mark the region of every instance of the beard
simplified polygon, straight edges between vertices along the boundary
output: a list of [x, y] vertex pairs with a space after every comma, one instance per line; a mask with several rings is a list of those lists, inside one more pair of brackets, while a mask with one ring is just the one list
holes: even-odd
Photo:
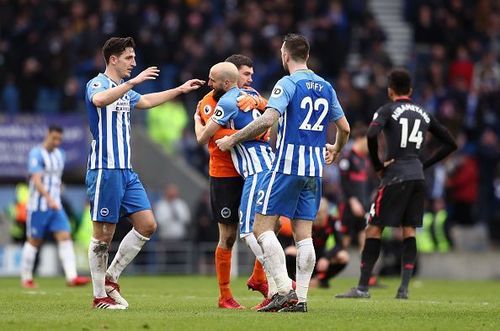
[[284, 69], [286, 73], [289, 73], [288, 65], [283, 61], [282, 60], [282, 64]]
[[215, 101], [219, 101], [219, 100], [225, 93], [226, 92], [222, 89], [214, 89], [213, 92], [213, 97]]

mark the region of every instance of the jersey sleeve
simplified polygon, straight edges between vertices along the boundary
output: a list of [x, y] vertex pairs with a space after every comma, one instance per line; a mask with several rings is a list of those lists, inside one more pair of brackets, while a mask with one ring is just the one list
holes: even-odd
[[225, 126], [231, 119], [237, 115], [238, 111], [236, 104], [236, 99], [231, 98], [227, 97], [226, 98], [222, 97], [219, 101], [216, 106], [213, 114], [211, 118], [213, 121], [222, 126]]
[[278, 81], [274, 87], [270, 97], [267, 104], [267, 108], [273, 108], [277, 110], [281, 115], [286, 111], [288, 105], [292, 98], [295, 93], [296, 85], [289, 77], [285, 76]]
[[88, 100], [91, 102], [94, 95], [99, 92], [105, 91], [109, 87], [109, 83], [107, 79], [106, 79], [102, 77], [98, 76], [94, 78], [87, 84], [87, 86], [86, 95]]
[[134, 109], [137, 104], [139, 101], [142, 95], [133, 90], [130, 90], [128, 93], [128, 94], [130, 98], [130, 109]]
[[367, 133], [367, 137], [369, 153], [371, 161], [373, 166], [376, 171], [383, 169], [384, 165], [380, 160], [378, 156], [378, 140], [377, 136], [383, 129], [391, 112], [390, 107], [383, 106], [376, 111], [370, 124]]
[[209, 118], [213, 115], [215, 101], [212, 96], [213, 94], [211, 91], [210, 93], [204, 96], [200, 101], [198, 105], [198, 113], [200, 116], [203, 124], [205, 124]]
[[375, 112], [371, 123], [370, 122], [370, 126], [374, 125], [377, 126], [384, 127], [391, 113], [391, 109], [390, 107], [382, 106]]
[[330, 108], [330, 122], [334, 122], [345, 116], [343, 110], [337, 97], [337, 95], [334, 89], [330, 86], [332, 94], [332, 98]]
[[41, 172], [44, 170], [44, 164], [42, 156], [39, 149], [32, 149], [29, 154], [28, 161], [28, 172], [30, 175]]

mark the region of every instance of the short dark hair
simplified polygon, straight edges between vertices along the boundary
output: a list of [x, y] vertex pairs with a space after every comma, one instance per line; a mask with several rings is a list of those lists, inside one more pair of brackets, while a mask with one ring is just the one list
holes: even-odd
[[63, 133], [63, 128], [60, 126], [51, 124], [50, 126], [49, 124], [48, 131], [49, 133], [54, 132]]
[[243, 66], [253, 67], [253, 62], [251, 58], [247, 56], [240, 54], [233, 54], [226, 59], [225, 62], [229, 62], [232, 63], [239, 69]]
[[284, 41], [284, 48], [288, 51], [290, 55], [293, 60], [298, 61], [305, 62], [308, 57], [310, 48], [309, 43], [305, 37], [301, 35], [297, 34], [290, 33], [285, 36]]
[[364, 123], [360, 122], [355, 122], [352, 128], [351, 133], [352, 138], [356, 139], [360, 138], [363, 138], [367, 133], [367, 127]]
[[107, 65], [111, 56], [114, 55], [118, 56], [124, 52], [127, 47], [135, 48], [135, 40], [131, 37], [119, 38], [121, 37], [112, 37], [106, 41], [103, 47], [102, 52]]
[[412, 83], [410, 74], [407, 69], [398, 68], [391, 71], [388, 77], [388, 87], [392, 89], [397, 95], [407, 95], [411, 93]]

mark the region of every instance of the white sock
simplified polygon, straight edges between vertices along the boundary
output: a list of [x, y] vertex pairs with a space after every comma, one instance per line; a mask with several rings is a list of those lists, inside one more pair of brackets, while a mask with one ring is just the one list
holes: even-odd
[[123, 239], [120, 244], [119, 248], [115, 256], [106, 273], [106, 277], [112, 281], [117, 282], [120, 275], [125, 268], [136, 256], [142, 248], [145, 243], [150, 239], [143, 236], [133, 228]]
[[242, 238], [246, 244], [254, 254], [258, 260], [263, 266], [266, 276], [268, 284], [268, 293], [267, 297], [270, 298], [277, 292], [277, 287], [275, 282], [271, 274], [266, 267], [264, 263], [264, 254], [261, 247], [257, 241], [253, 233], [252, 233]]
[[270, 273], [276, 284], [279, 294], [287, 294], [292, 288], [292, 282], [288, 276], [285, 261], [285, 255], [280, 243], [273, 231], [266, 231], [259, 236], [258, 241], [264, 253], [263, 263], [265, 270], [269, 270]]
[[73, 248], [73, 244], [72, 240], [64, 240], [58, 242], [58, 251], [59, 255], [67, 281], [70, 281], [77, 277], [76, 265], [74, 249]]
[[306, 302], [308, 289], [311, 278], [312, 273], [314, 269], [316, 261], [315, 252], [313, 244], [312, 238], [306, 238], [296, 243], [297, 250], [296, 265], [296, 291], [299, 302]]
[[26, 241], [24, 245], [22, 250], [21, 267], [21, 280], [24, 281], [33, 280], [33, 270], [37, 252], [38, 248], [34, 246], [27, 241]]
[[95, 298], [102, 298], [107, 296], [105, 289], [105, 275], [109, 256], [108, 252], [109, 244], [105, 242], [92, 238], [89, 247], [88, 255], [91, 274], [93, 286], [93, 293]]

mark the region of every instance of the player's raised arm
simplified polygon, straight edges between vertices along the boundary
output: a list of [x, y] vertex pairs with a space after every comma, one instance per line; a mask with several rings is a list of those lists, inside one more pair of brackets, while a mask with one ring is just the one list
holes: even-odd
[[135, 108], [142, 109], [149, 109], [164, 103], [175, 98], [176, 97], [181, 94], [185, 94], [190, 92], [196, 90], [206, 83], [205, 81], [197, 79], [192, 79], [185, 82], [185, 83], [178, 87], [160, 92], [146, 94], [141, 96]]
[[104, 107], [114, 102], [120, 98], [126, 93], [131, 90], [134, 86], [139, 84], [147, 80], [154, 80], [159, 74], [159, 69], [153, 66], [148, 68], [140, 73], [139, 75], [134, 78], [116, 86], [112, 88], [106, 89], [96, 93], [92, 97], [92, 102], [95, 106], [100, 107]]

